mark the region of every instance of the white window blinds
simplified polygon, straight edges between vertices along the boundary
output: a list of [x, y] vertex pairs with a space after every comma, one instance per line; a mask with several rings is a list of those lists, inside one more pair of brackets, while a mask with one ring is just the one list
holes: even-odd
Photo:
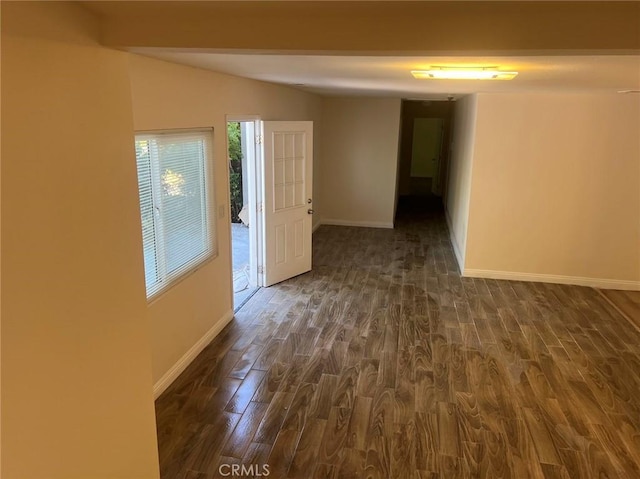
[[214, 254], [212, 228], [209, 212], [208, 159], [211, 154], [211, 130], [137, 134], [135, 142], [142, 225], [146, 289], [148, 298], [155, 296], [178, 278]]

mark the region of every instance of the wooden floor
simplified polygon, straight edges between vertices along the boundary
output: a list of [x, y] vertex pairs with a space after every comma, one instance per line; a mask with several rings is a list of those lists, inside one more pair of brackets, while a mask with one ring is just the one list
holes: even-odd
[[605, 295], [628, 319], [630, 321], [640, 330], [640, 291], [605, 290], [601, 290], [601, 293]]
[[[156, 406], [162, 479], [206, 479], [218, 477], [264, 477], [263, 464], [269, 464], [269, 478], [517, 478], [640, 478], [640, 334], [593, 288], [461, 278], [457, 269], [443, 216], [439, 208], [409, 206], [394, 230], [322, 226], [314, 236], [314, 271], [259, 292], [236, 314], [236, 318], [157, 401]], [[227, 464], [243, 464], [248, 474], [231, 476]]]

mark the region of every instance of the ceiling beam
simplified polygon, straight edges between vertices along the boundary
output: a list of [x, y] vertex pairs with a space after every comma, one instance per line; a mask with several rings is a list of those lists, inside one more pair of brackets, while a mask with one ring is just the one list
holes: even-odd
[[261, 51], [291, 53], [422, 55], [457, 54], [498, 55], [577, 54], [640, 53], [640, 1], [529, 1], [525, 2], [397, 1], [358, 2], [290, 1], [190, 2], [159, 1], [145, 2], [134, 1], [102, 2], [84, 2], [85, 6], [102, 17], [103, 44], [119, 48], [151, 47], [211, 51]]

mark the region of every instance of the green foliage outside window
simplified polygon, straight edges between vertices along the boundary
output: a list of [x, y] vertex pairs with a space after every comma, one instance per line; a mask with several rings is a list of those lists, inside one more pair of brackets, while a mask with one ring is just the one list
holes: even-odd
[[241, 221], [238, 216], [243, 206], [242, 169], [241, 131], [239, 122], [229, 122], [227, 125], [230, 184], [231, 221], [234, 223], [240, 223]]

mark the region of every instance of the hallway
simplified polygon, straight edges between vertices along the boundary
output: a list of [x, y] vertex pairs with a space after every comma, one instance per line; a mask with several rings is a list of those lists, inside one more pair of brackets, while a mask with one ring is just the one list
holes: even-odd
[[640, 334], [592, 288], [546, 284], [460, 278], [440, 206], [402, 203], [395, 230], [323, 226], [314, 235], [314, 271], [272, 287], [260, 289], [236, 314], [235, 318], [156, 402], [161, 471], [163, 479], [206, 479], [220, 477], [219, 468], [222, 464], [269, 465], [270, 478], [537, 478], [640, 477]]

